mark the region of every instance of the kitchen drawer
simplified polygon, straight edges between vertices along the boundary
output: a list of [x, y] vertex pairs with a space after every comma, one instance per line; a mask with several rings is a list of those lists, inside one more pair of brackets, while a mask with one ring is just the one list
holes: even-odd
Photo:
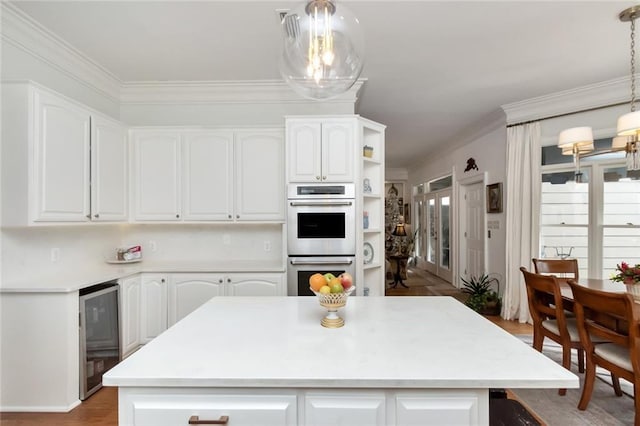
[[[120, 405], [120, 409], [125, 409], [129, 413], [121, 413], [121, 421], [125, 420], [124, 424], [134, 426], [189, 426], [189, 419], [193, 416], [198, 416], [199, 420], [217, 420], [224, 416], [229, 416], [228, 425], [238, 426], [249, 425], [259, 425], [263, 426], [276, 425], [295, 425], [297, 421], [297, 399], [294, 393], [289, 395], [281, 394], [266, 395], [254, 394], [221, 395], [215, 394], [190, 394], [177, 391], [175, 393], [151, 394], [140, 394], [124, 396], [126, 403]], [[124, 398], [122, 393], [119, 398]]]

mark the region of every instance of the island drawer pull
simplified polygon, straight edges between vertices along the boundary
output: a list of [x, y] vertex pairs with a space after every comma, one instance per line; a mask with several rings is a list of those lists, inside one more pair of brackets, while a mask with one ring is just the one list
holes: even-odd
[[211, 425], [215, 424], [219, 424], [223, 425], [228, 423], [229, 419], [229, 416], [222, 416], [217, 420], [201, 420], [200, 421], [199, 416], [194, 415], [189, 418], [189, 420], [188, 424], [206, 424]]

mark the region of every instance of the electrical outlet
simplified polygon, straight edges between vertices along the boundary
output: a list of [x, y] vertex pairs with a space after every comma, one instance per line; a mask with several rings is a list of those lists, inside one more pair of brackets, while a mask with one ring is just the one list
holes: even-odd
[[58, 248], [52, 248], [51, 251], [51, 262], [54, 263], [58, 262], [60, 259], [60, 249]]
[[148, 242], [149, 248], [149, 250], [152, 252], [156, 252], [157, 250], [157, 244], [155, 240], [151, 240]]
[[229, 234], [224, 234], [223, 237], [223, 244], [226, 245], [230, 245], [231, 243], [231, 238]]
[[263, 244], [264, 246], [264, 251], [266, 252], [270, 252], [271, 250], [271, 242], [269, 240], [265, 240]]

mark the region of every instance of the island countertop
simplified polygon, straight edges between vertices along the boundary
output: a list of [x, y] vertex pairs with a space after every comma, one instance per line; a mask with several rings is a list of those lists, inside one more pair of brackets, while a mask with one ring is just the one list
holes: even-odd
[[320, 321], [326, 312], [315, 297], [215, 297], [105, 374], [103, 385], [125, 387], [170, 387], [209, 388], [213, 387], [274, 388], [295, 387], [324, 388], [486, 388], [576, 388], [580, 385], [577, 376], [450, 297], [351, 297], [339, 313], [345, 321], [344, 327], [336, 329], [322, 328]]

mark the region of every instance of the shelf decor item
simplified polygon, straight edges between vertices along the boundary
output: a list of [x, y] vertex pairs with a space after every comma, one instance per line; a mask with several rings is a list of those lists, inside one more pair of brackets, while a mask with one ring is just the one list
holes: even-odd
[[364, 157], [371, 158], [372, 158], [373, 154], [373, 147], [364, 145], [366, 146], [363, 147], [363, 153]]
[[317, 297], [321, 306], [327, 309], [327, 315], [321, 319], [321, 325], [327, 328], [339, 328], [345, 325], [344, 319], [338, 315], [338, 309], [345, 306], [349, 295], [355, 290], [355, 286], [352, 286], [339, 293], [328, 293], [324, 294], [311, 289]]
[[616, 273], [609, 278], [613, 281], [620, 282], [626, 285], [627, 292], [633, 296], [634, 300], [638, 303], [640, 303], [640, 264], [630, 265], [625, 262], [622, 262], [616, 266]]
[[374, 255], [374, 251], [373, 247], [369, 242], [365, 242], [364, 245], [363, 252], [364, 264], [368, 264], [372, 262], [373, 260]]

